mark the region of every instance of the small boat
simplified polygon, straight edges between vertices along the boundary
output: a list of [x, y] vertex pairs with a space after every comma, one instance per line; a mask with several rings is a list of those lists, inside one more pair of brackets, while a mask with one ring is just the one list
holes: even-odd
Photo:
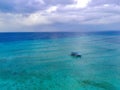
[[81, 57], [82, 55], [77, 52], [71, 52], [71, 56], [76, 57]]

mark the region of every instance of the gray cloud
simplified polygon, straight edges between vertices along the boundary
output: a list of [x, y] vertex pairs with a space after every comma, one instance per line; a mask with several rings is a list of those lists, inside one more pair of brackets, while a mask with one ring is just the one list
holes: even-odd
[[93, 6], [97, 6], [101, 5], [108, 4], [120, 5], [120, 0], [92, 0], [92, 2], [88, 5]]
[[[120, 30], [119, 22], [120, 24], [120, 15], [119, 17], [120, 12], [120, 8], [119, 4], [120, 4], [119, 0], [89, 0], [89, 2], [82, 2], [82, 5], [81, 2], [82, 0], [78, 2], [77, 0], [65, 0], [67, 1], [59, 0], [51, 0], [51, 2], [48, 0], [16, 0], [12, 1], [4, 0], [5, 1], [0, 1], [0, 27], [1, 31], [9, 31], [9, 29], [13, 30], [14, 31], [27, 30], [32, 31], [36, 30], [37, 31], [43, 31], [56, 30], [60, 28], [63, 30], [67, 30], [63, 28], [69, 28], [67, 29], [71, 30], [71, 28], [68, 27], [72, 26], [73, 28], [73, 29], [84, 30], [95, 29], [96, 27], [97, 26], [102, 29], [106, 29], [113, 28], [114, 30], [114, 26], [116, 26], [118, 30], [119, 28]], [[109, 27], [109, 25], [113, 25], [113, 27]], [[38, 29], [42, 28], [41, 29], [41, 30]]]

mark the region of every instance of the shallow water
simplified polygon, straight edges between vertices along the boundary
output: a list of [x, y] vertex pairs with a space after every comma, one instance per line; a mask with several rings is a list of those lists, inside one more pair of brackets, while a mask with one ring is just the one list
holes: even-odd
[[[21, 39], [17, 41], [12, 39], [12, 41], [2, 42], [5, 40], [1, 40], [0, 47], [0, 90], [120, 90], [120, 54], [120, 47], [119, 49], [120, 43], [120, 35], [118, 34], [100, 34], [102, 35], [95, 34], [87, 35], [89, 34], [85, 35], [78, 35], [74, 37], [67, 35], [70, 37], [63, 37], [55, 38], [53, 35], [52, 38], [40, 39], [29, 39], [23, 40]], [[81, 53], [82, 54], [82, 58], [75, 58], [70, 56], [71, 51], [77, 51]]]

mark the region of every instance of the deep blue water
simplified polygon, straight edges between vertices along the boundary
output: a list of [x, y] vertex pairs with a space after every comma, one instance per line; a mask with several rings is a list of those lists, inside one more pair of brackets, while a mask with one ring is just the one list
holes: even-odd
[[[39, 32], [33, 33], [29, 33], [25, 32], [27, 33], [0, 33], [0, 90], [120, 90], [120, 36], [120, 32], [92, 32], [86, 33], [68, 32], [70, 33], [65, 32], [37, 33]], [[75, 58], [70, 56], [71, 51], [76, 51], [81, 53], [82, 54], [82, 58]]]
[[111, 32], [108, 31], [104, 32], [106, 31], [102, 32], [20, 32], [22, 33], [17, 32], [13, 32], [9, 33], [10, 32], [4, 33], [0, 33], [0, 42], [7, 42], [16, 41], [31, 40], [36, 40], [43, 39], [41, 40], [46, 39], [54, 39], [61, 38], [70, 37], [74, 37], [86, 35], [119, 35], [120, 33], [119, 31], [109, 31]]

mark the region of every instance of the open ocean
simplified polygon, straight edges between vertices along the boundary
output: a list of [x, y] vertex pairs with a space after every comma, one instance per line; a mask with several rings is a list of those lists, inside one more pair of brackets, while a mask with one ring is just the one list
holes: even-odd
[[[58, 33], [54, 32], [48, 33], [34, 33], [30, 32], [32, 33], [0, 33], [0, 90], [120, 90], [120, 32], [111, 32], [77, 33], [58, 32]], [[79, 58], [75, 58], [70, 56], [71, 51], [76, 51], [81, 53], [83, 57]]]

